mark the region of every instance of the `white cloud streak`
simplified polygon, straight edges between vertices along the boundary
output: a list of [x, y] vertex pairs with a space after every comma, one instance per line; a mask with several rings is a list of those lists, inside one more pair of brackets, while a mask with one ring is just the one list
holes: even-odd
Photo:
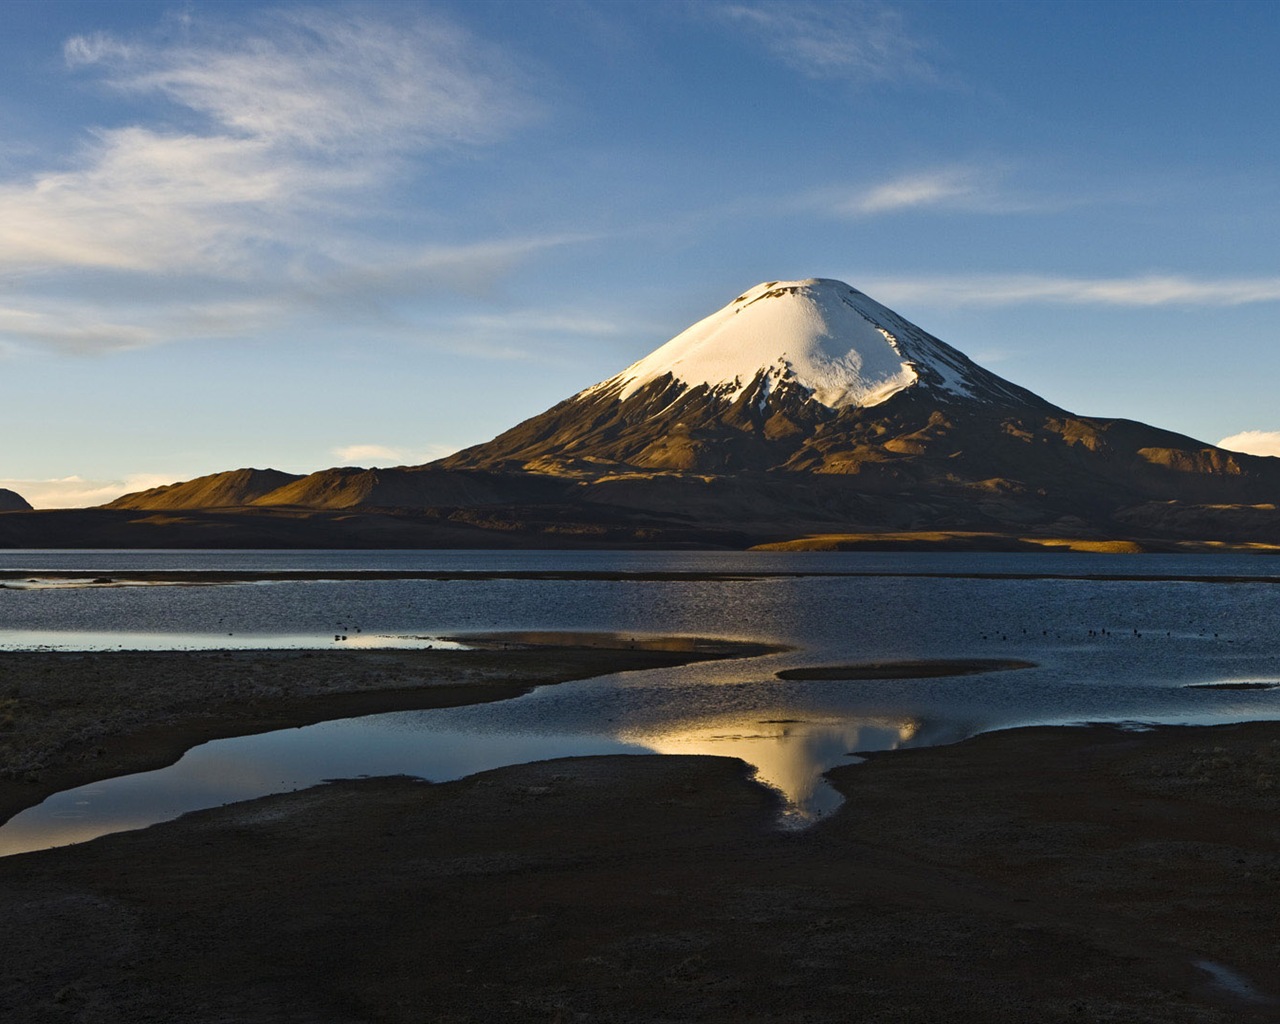
[[816, 79], [841, 79], [857, 83], [917, 81], [933, 82], [939, 76], [927, 57], [924, 42], [910, 33], [901, 14], [891, 6], [867, 0], [839, 3], [817, 3], [794, 0], [764, 0], [754, 3], [727, 3], [710, 8], [722, 21], [754, 37], [780, 60], [806, 76]]
[[1012, 195], [1001, 187], [1002, 168], [987, 166], [954, 165], [909, 172], [869, 186], [821, 189], [807, 195], [802, 202], [805, 207], [846, 217], [869, 217], [927, 208], [997, 214], [1021, 213], [1057, 207], [1058, 203], [1030, 200]]
[[1224, 438], [1217, 442], [1218, 447], [1233, 451], [1255, 455], [1280, 457], [1280, 431], [1248, 430]]
[[867, 218], [922, 211], [958, 212], [1001, 216], [1023, 214], [1058, 212], [1089, 201], [1059, 196], [1029, 195], [1004, 184], [1010, 168], [998, 162], [985, 161], [980, 163], [963, 163], [906, 171], [881, 181], [843, 184], [817, 188], [798, 195], [787, 205], [787, 209], [826, 217]]
[[1042, 275], [945, 275], [925, 277], [854, 277], [849, 278], [880, 301], [890, 303], [916, 302], [944, 306], [979, 306], [994, 307], [1037, 304], [1090, 305], [1145, 308], [1172, 305], [1199, 305], [1225, 307], [1280, 301], [1280, 277], [1197, 279], [1181, 275], [1151, 275], [1111, 278], [1088, 278]]
[[848, 202], [841, 212], [864, 214], [877, 214], [924, 206], [934, 206], [953, 203], [972, 198], [978, 189], [970, 173], [955, 171], [941, 171], [903, 177], [872, 188]]

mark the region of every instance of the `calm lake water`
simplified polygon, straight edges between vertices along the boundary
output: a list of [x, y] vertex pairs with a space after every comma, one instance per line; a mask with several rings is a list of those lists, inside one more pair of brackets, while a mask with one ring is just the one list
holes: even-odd
[[[488, 630], [537, 629], [710, 636], [771, 641], [795, 648], [778, 655], [621, 675], [545, 688], [517, 700], [473, 707], [381, 715], [205, 744], [173, 767], [62, 793], [0, 828], [0, 853], [56, 845], [168, 818], [187, 810], [309, 785], [327, 778], [402, 773], [442, 781], [496, 766], [555, 756], [600, 753], [712, 753], [741, 757], [787, 797], [793, 821], [811, 820], [839, 804], [821, 772], [852, 759], [851, 752], [954, 741], [984, 730], [1036, 723], [1204, 723], [1280, 717], [1280, 691], [1189, 688], [1207, 682], [1280, 682], [1280, 559], [1244, 556], [999, 555], [656, 552], [54, 552], [0, 551], [0, 570], [84, 572], [86, 579], [134, 569], [273, 571], [692, 572], [751, 574], [738, 578], [678, 581], [503, 579], [302, 581], [203, 586], [40, 587], [0, 590], [0, 648], [332, 646], [334, 636], [427, 637]], [[1036, 668], [949, 678], [785, 683], [774, 675], [783, 668], [877, 660], [953, 658], [1025, 658]], [[1196, 578], [1252, 578], [1247, 582], [1207, 582]]]

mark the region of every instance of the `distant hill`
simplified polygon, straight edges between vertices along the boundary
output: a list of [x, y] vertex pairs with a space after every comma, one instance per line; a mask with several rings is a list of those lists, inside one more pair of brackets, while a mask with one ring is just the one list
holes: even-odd
[[21, 495], [9, 489], [0, 488], [0, 511], [20, 511], [33, 509], [32, 507]]
[[300, 476], [271, 469], [240, 469], [203, 476], [187, 481], [166, 485], [125, 495], [101, 507], [112, 509], [174, 510], [178, 509], [239, 507], [252, 504], [262, 497], [301, 478]]
[[484, 472], [449, 472], [435, 465], [390, 469], [335, 468], [300, 477], [254, 500], [252, 504], [260, 506], [293, 506], [317, 509], [463, 507], [498, 504], [515, 501], [532, 502], [555, 500], [560, 488], [557, 481], [544, 477], [530, 476], [520, 479]]

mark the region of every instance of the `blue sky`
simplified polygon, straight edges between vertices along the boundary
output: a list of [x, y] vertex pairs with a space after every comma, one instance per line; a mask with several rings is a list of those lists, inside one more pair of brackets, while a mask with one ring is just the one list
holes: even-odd
[[1242, 446], [1280, 453], [1280, 134], [1273, 130], [1280, 85], [1280, 8], [1266, 3], [430, 3], [361, 4], [6, 2], [0, 2], [0, 385], [8, 429], [0, 480], [40, 506], [99, 503], [127, 490], [247, 465], [305, 472], [334, 465], [415, 464], [489, 437], [627, 365], [760, 280], [824, 276], [846, 280], [1006, 377], [1080, 414], [1137, 418], [1212, 442], [1256, 431]]

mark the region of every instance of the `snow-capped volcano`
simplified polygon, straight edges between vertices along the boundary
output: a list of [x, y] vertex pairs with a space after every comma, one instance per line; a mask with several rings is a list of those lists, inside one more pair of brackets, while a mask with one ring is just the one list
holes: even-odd
[[1020, 399], [998, 379], [951, 348], [856, 289], [836, 280], [813, 278], [795, 281], [772, 281], [759, 284], [613, 377], [581, 392], [581, 398], [607, 394], [625, 400], [646, 386], [669, 376], [686, 388], [705, 387], [722, 400], [733, 401], [756, 382], [756, 400], [763, 400], [783, 382], [801, 387], [811, 399], [832, 410], [852, 406], [870, 408], [921, 382], [931, 390], [971, 398], [994, 390], [1004, 399]]
[[868, 463], [895, 461], [908, 450], [935, 449], [967, 410], [981, 409], [984, 416], [1063, 413], [1031, 393], [999, 377], [868, 296], [838, 280], [812, 279], [760, 283], [622, 371], [485, 443], [444, 460], [442, 466], [595, 475], [607, 468], [715, 473], [749, 470], [785, 470], [833, 473], [869, 472]]
[[[368, 540], [485, 547], [496, 536], [508, 544], [750, 543], [810, 535], [963, 530], [1025, 547], [1027, 534], [1059, 537], [1188, 536], [1279, 544], [1280, 460], [1237, 454], [1130, 420], [1075, 415], [999, 377], [871, 298], [838, 280], [808, 279], [758, 284], [622, 371], [484, 442], [429, 465], [383, 470], [337, 467], [277, 485], [269, 472], [239, 471], [124, 496], [107, 513], [244, 504], [220, 513], [248, 516], [235, 546], [260, 543], [263, 509], [364, 511], [334, 520], [312, 545], [363, 546]], [[395, 532], [401, 515], [420, 516], [424, 534]], [[199, 522], [193, 535], [204, 546], [213, 524]]]

